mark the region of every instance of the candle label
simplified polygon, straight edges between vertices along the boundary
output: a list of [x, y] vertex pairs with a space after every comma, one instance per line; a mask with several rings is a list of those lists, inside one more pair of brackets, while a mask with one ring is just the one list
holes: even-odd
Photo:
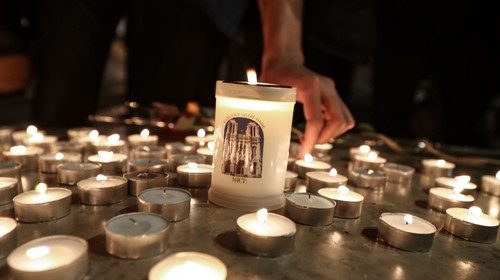
[[246, 183], [246, 178], [262, 178], [262, 154], [264, 142], [264, 134], [261, 126], [262, 124], [257, 118], [246, 113], [244, 117], [235, 117], [232, 115], [225, 123], [222, 157], [221, 173], [228, 175], [233, 176], [233, 182], [238, 183]]

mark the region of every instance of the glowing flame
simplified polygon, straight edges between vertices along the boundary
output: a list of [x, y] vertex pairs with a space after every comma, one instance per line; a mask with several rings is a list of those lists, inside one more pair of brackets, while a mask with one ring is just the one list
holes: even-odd
[[477, 206], [473, 206], [469, 208], [469, 214], [476, 217], [479, 217], [483, 215], [483, 213], [481, 208]]
[[45, 183], [39, 183], [35, 188], [36, 192], [41, 193], [41, 194], [46, 192], [47, 188], [47, 184]]
[[108, 177], [102, 174], [98, 174], [96, 177], [96, 181], [105, 181], [109, 178]]
[[207, 146], [210, 151], [214, 151], [215, 147], [215, 142], [211, 141], [213, 142], [209, 142], [208, 141]]
[[14, 146], [10, 148], [10, 152], [14, 154], [22, 154], [26, 153], [27, 149], [25, 146], [21, 145], [17, 146]]
[[444, 167], [446, 165], [446, 161], [442, 159], [438, 159], [440, 160], [436, 160], [435, 165], [436, 163], [436, 166], [440, 167]]
[[206, 133], [204, 129], [199, 129], [197, 132], [197, 137], [202, 138], [206, 136]]
[[405, 214], [403, 219], [406, 225], [409, 225], [413, 223], [413, 216], [409, 214]]
[[266, 208], [261, 208], [263, 209], [258, 210], [256, 214], [257, 215], [257, 219], [261, 222], [263, 223], [267, 222], [268, 216], [268, 212]]
[[456, 181], [456, 184], [463, 185], [464, 185], [470, 182], [471, 177], [467, 175], [460, 175], [462, 176], [457, 176], [453, 179]]
[[334, 168], [332, 168], [329, 172], [329, 176], [334, 177], [338, 175], [336, 174], [338, 174], [336, 169]]
[[113, 151], [98, 151], [98, 154], [99, 158], [103, 159], [104, 160], [110, 160], [113, 156]]
[[113, 144], [117, 143], [120, 139], [120, 138], [119, 134], [113, 134], [109, 136], [108, 135], [107, 140], [108, 142]]
[[496, 179], [500, 180], [500, 170], [498, 172], [497, 170], [496, 176], [495, 174]]
[[342, 185], [338, 187], [338, 192], [341, 194], [346, 194], [350, 191], [349, 188], [344, 185]]
[[358, 147], [359, 152], [360, 152], [364, 154], [365, 154], [369, 153], [371, 149], [370, 146], [366, 145], [362, 145]]
[[246, 72], [247, 76], [247, 80], [250, 85], [256, 85], [257, 83], [257, 75], [255, 69], [248, 69]]
[[55, 157], [56, 160], [62, 160], [64, 158], [64, 154], [60, 152], [59, 152], [57, 153], [56, 153], [54, 157]]
[[88, 136], [91, 141], [97, 141], [99, 136], [99, 132], [97, 130], [93, 130], [89, 132]]
[[45, 256], [50, 252], [50, 248], [47, 246], [38, 246], [40, 247], [35, 247], [27, 249], [26, 252], [26, 256], [30, 259], [36, 259], [41, 258]]
[[459, 194], [460, 194], [464, 189], [463, 185], [456, 185], [453, 189], [453, 193], [458, 195]]
[[304, 160], [306, 163], [310, 163], [313, 162], [313, 158], [311, 154], [307, 153], [304, 155]]
[[187, 164], [188, 168], [191, 169], [198, 169], [198, 163], [190, 162], [188, 163]]
[[144, 138], [148, 137], [150, 135], [150, 131], [148, 129], [144, 129], [140, 132], [140, 136]]
[[371, 169], [367, 171], [367, 174], [370, 175], [374, 173], [374, 170], [371, 170]]
[[379, 157], [378, 156], [376, 152], [369, 152], [367, 156], [367, 159], [370, 160], [375, 160]]
[[33, 125], [29, 125], [26, 130], [26, 132], [27, 134], [32, 136], [38, 132], [38, 128], [37, 127]]
[[30, 139], [31, 142], [39, 142], [44, 141], [42, 140], [46, 137], [41, 133], [37, 132], [31, 136]]

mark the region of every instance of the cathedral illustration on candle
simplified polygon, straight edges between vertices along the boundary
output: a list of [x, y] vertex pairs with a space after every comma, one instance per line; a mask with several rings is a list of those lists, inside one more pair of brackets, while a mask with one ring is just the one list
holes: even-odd
[[238, 177], [262, 178], [262, 155], [264, 139], [262, 128], [255, 122], [250, 119], [241, 117], [231, 118], [226, 124], [224, 131], [224, 135], [222, 159], [222, 173]]

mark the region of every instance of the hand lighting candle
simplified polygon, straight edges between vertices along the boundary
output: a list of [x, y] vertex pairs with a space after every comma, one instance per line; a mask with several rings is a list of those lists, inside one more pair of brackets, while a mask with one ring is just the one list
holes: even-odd
[[156, 264], [150, 271], [148, 276], [149, 280], [180, 279], [195, 279], [218, 280], [222, 280], [226, 279], [227, 269], [224, 263], [216, 257], [207, 254], [196, 252], [180, 252], [169, 256]]
[[331, 187], [331, 188], [338, 187], [347, 183], [347, 178], [343, 176], [338, 174], [336, 169], [332, 168], [329, 172], [323, 171], [314, 171], [306, 173], [306, 181], [307, 191], [312, 193], [317, 194], [319, 189]]
[[91, 177], [96, 176], [101, 172], [101, 165], [96, 163], [75, 163], [69, 162], [67, 163], [63, 163], [57, 166], [57, 178], [59, 184], [70, 185], [76, 185], [80, 181], [87, 178]]
[[460, 175], [462, 176], [457, 176], [453, 178], [445, 177], [438, 177], [435, 181], [436, 187], [439, 187], [452, 189], [456, 187], [457, 186], [461, 186], [459, 187], [463, 189], [461, 193], [466, 194], [474, 194], [477, 188], [475, 184], [470, 182], [470, 176], [464, 175]]
[[360, 217], [362, 212], [362, 207], [364, 199], [364, 196], [358, 193], [354, 192], [350, 190], [346, 186], [342, 185], [337, 188], [323, 188], [318, 191], [318, 194], [322, 196], [335, 201], [336, 203], [334, 217], [344, 218], [351, 219]]
[[113, 151], [98, 151], [98, 154], [89, 156], [87, 160], [91, 163], [96, 163], [101, 165], [102, 171], [103, 174], [116, 175], [121, 175], [125, 172], [126, 168], [127, 160], [127, 155], [125, 154], [114, 153]]
[[496, 174], [496, 176], [492, 176], [486, 175], [487, 176], [482, 176], [482, 180], [481, 191], [495, 196], [500, 196], [500, 169]]
[[207, 147], [204, 147], [197, 149], [197, 154], [205, 157], [205, 163], [211, 165], [213, 160], [213, 156], [215, 147], [215, 142], [212, 141], [207, 143]]
[[185, 190], [174, 188], [162, 187], [164, 188], [154, 188], [145, 190], [138, 195], [138, 208], [140, 212], [147, 212], [159, 214], [166, 218], [168, 220], [174, 222], [188, 218], [190, 213], [190, 208], [191, 194]]
[[11, 203], [13, 198], [18, 194], [18, 180], [17, 178], [5, 177], [0, 177], [0, 205], [3, 205]]
[[333, 222], [335, 202], [319, 196], [306, 193], [294, 193], [286, 196], [285, 215], [296, 222], [311, 226], [325, 226], [330, 224]]
[[296, 230], [295, 223], [286, 217], [276, 214], [270, 213], [269, 214], [265, 208], [260, 210], [256, 213], [252, 213], [241, 216], [237, 219], [239, 246], [245, 251], [255, 255], [267, 257], [276, 257], [291, 253], [294, 251], [294, 241]]
[[156, 146], [158, 142], [158, 136], [154, 135], [150, 135], [150, 131], [148, 129], [144, 129], [139, 133], [141, 134], [135, 134], [128, 136], [128, 141], [132, 147], [151, 146]]
[[177, 166], [177, 176], [178, 184], [182, 186], [191, 187], [210, 187], [212, 172], [213, 170], [211, 165], [203, 164], [199, 164], [191, 162], [184, 165]]
[[22, 170], [27, 171], [38, 171], [38, 158], [43, 152], [42, 148], [34, 147], [28, 147], [21, 145], [11, 147], [9, 151], [3, 151], [3, 155], [10, 161], [20, 163], [22, 166]]
[[499, 224], [499, 220], [482, 212], [481, 207], [473, 206], [468, 209], [466, 208], [448, 208], [446, 211], [447, 214], [444, 229], [456, 236], [460, 237], [467, 240], [478, 242], [491, 243], [495, 242], [498, 234]]
[[126, 198], [127, 194], [127, 181], [125, 178], [116, 176], [107, 176], [100, 174], [95, 177], [88, 178], [80, 181], [77, 183], [80, 200], [82, 203], [90, 205], [100, 205], [116, 203], [122, 201]]
[[71, 197], [71, 191], [64, 188], [47, 188], [47, 184], [41, 183], [37, 185], [35, 190], [26, 192], [19, 194], [13, 198], [14, 210], [16, 219], [21, 222], [42, 222], [54, 220], [64, 217], [70, 213]]
[[40, 156], [39, 159], [39, 166], [40, 172], [47, 173], [57, 173], [57, 166], [62, 163], [68, 162], [72, 162], [77, 163], [81, 162], [81, 154], [73, 153], [63, 153], [59, 152], [55, 154], [45, 154]]
[[426, 252], [431, 249], [436, 230], [435, 226], [431, 223], [418, 217], [402, 213], [382, 213], [379, 219], [378, 226], [378, 238], [389, 245], [406, 251], [419, 252]]
[[0, 217], [0, 259], [2, 259], [8, 255], [15, 247], [16, 249], [17, 241], [16, 229], [17, 227], [17, 222], [13, 219], [6, 217]]
[[295, 163], [296, 170], [300, 178], [301, 178], [305, 179], [308, 172], [317, 171], [327, 171], [331, 169], [331, 165], [327, 163], [321, 161], [317, 161], [313, 159], [312, 155], [308, 153], [306, 153], [303, 159], [296, 160]]
[[474, 197], [470, 195], [465, 195], [461, 193], [463, 189], [461, 185], [457, 185], [454, 189], [444, 188], [431, 188], [429, 192], [428, 201], [429, 207], [438, 211], [445, 212], [448, 208], [457, 207], [470, 207], [474, 201]]
[[136, 196], [143, 191], [147, 189], [159, 187], [165, 187], [169, 185], [169, 175], [165, 173], [152, 172], [148, 171], [139, 171], [137, 172], [133, 172], [125, 174], [124, 176], [128, 181], [128, 191], [129, 195]]

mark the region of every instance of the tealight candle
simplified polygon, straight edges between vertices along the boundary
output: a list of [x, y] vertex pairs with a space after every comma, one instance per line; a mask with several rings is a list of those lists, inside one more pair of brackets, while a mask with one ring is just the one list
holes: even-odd
[[464, 175], [460, 175], [462, 176], [457, 176], [453, 178], [445, 177], [439, 177], [435, 179], [436, 188], [437, 187], [439, 187], [452, 189], [458, 186], [463, 189], [461, 193], [466, 194], [474, 194], [477, 187], [476, 184], [470, 182], [470, 176]]
[[428, 204], [430, 208], [443, 212], [445, 212], [448, 208], [457, 207], [470, 207], [474, 200], [474, 196], [461, 194], [462, 189], [459, 185], [453, 189], [445, 188], [431, 188], [429, 192], [428, 200]]
[[46, 173], [57, 173], [57, 166], [62, 163], [68, 162], [72, 162], [77, 163], [81, 162], [81, 154], [71, 153], [63, 153], [59, 152], [55, 154], [45, 154], [40, 156], [39, 159], [39, 168], [41, 172]]
[[360, 217], [362, 212], [362, 208], [364, 199], [364, 196], [360, 194], [350, 190], [345, 186], [340, 186], [337, 188], [323, 188], [318, 190], [318, 194], [322, 196], [335, 201], [336, 203], [334, 215], [335, 217], [351, 219]]
[[422, 161], [423, 169], [422, 173], [430, 177], [451, 177], [454, 169], [455, 168], [455, 164], [446, 161], [442, 159], [437, 160], [435, 159], [423, 159]]
[[57, 166], [57, 179], [59, 184], [70, 185], [76, 185], [80, 181], [87, 178], [91, 177], [96, 176], [101, 172], [101, 165], [96, 163], [75, 163], [69, 162], [67, 163], [63, 163]]
[[87, 160], [91, 163], [97, 163], [101, 165], [103, 174], [118, 175], [123, 174], [126, 170], [127, 158], [128, 158], [126, 154], [115, 153], [112, 151], [98, 151], [98, 154], [89, 156]]
[[32, 240], [18, 247], [8, 256], [7, 261], [12, 279], [20, 279], [24, 280], [39, 279], [83, 279], [87, 272], [88, 268], [88, 245], [87, 241], [79, 237], [64, 235], [52, 235]]
[[184, 165], [177, 166], [177, 176], [178, 184], [182, 186], [191, 187], [209, 187], [211, 182], [212, 170], [212, 166], [207, 164], [199, 164], [191, 162]]
[[37, 130], [39, 129], [37, 127], [33, 125], [29, 125], [26, 130], [22, 131], [16, 131], [12, 133], [12, 138], [14, 142], [15, 145], [20, 145], [24, 144], [24, 139], [28, 138], [36, 134], [37, 133], [45, 134], [45, 132], [41, 130]]
[[95, 177], [88, 178], [80, 181], [77, 183], [80, 200], [83, 204], [94, 205], [100, 205], [117, 203], [124, 200], [127, 195], [127, 179], [116, 176], [107, 176], [100, 174]]
[[495, 196], [500, 196], [500, 169], [496, 174], [496, 176], [492, 176], [488, 175], [482, 176], [482, 180], [481, 191]]
[[460, 237], [464, 239], [478, 242], [491, 243], [495, 242], [498, 234], [499, 224], [499, 220], [482, 212], [481, 207], [473, 206], [468, 209], [464, 208], [448, 208], [446, 211], [447, 214], [444, 229], [456, 236]]
[[16, 162], [8, 161], [4, 161], [6, 162], [0, 162], [0, 177], [9, 177], [18, 179], [19, 191], [21, 191], [21, 169], [22, 167], [20, 163]]
[[221, 280], [226, 279], [227, 273], [227, 269], [224, 263], [219, 259], [213, 256], [207, 254], [196, 252], [180, 252], [169, 256], [156, 264], [149, 272], [148, 277], [149, 280], [178, 279], [198, 279]]
[[161, 187], [163, 188], [154, 188], [145, 190], [138, 195], [138, 210], [141, 212], [147, 212], [160, 214], [168, 220], [173, 222], [185, 219], [189, 217], [190, 211], [191, 194], [187, 191], [181, 189], [175, 188]]
[[306, 193], [294, 193], [286, 196], [285, 211], [285, 215], [296, 222], [311, 226], [325, 226], [330, 224], [333, 222], [335, 202], [319, 196]]
[[165, 251], [168, 245], [168, 235], [169, 222], [160, 215], [152, 213], [138, 213], [130, 213], [119, 215], [107, 221], [105, 225], [106, 241], [106, 248], [107, 252], [116, 257], [127, 259], [137, 259], [155, 256]]
[[0, 259], [2, 259], [8, 255], [15, 247], [16, 249], [17, 241], [16, 229], [17, 227], [17, 222], [13, 219], [6, 217], [0, 217]]
[[89, 135], [90, 132], [94, 130], [93, 128], [89, 127], [77, 127], [75, 128], [71, 128], [67, 130], [68, 139], [71, 141], [78, 140], [82, 138], [84, 138]]
[[260, 210], [256, 213], [252, 213], [241, 216], [237, 219], [238, 233], [238, 239], [240, 248], [249, 253], [260, 256], [271, 257], [276, 257], [294, 252], [294, 242], [296, 230], [295, 223], [286, 217], [276, 214], [270, 213], [269, 214], [265, 208]]
[[71, 197], [72, 192], [70, 190], [63, 188], [48, 188], [44, 182], [37, 185], [35, 190], [26, 192], [19, 194], [13, 198], [15, 216], [18, 221], [23, 222], [42, 222], [54, 220], [64, 217], [70, 213]]
[[10, 148], [11, 144], [11, 136], [13, 132], [13, 130], [9, 127], [0, 127], [0, 151], [6, 150]]
[[207, 147], [202, 147], [196, 150], [197, 154], [205, 157], [205, 163], [208, 164], [212, 164], [214, 151], [215, 147], [215, 142], [208, 142]]
[[146, 171], [139, 171], [125, 174], [124, 176], [128, 181], [128, 191], [129, 195], [136, 196], [143, 191], [147, 189], [159, 187], [164, 187], [168, 186], [169, 182], [169, 175], [165, 173], [152, 172]]
[[354, 156], [353, 165], [353, 169], [362, 168], [368, 169], [377, 170], [381, 169], [382, 167], [387, 161], [386, 159], [378, 155], [378, 154], [374, 152], [370, 152], [366, 155], [356, 155]]
[[411, 185], [412, 180], [415, 170], [414, 168], [409, 166], [400, 164], [392, 163], [387, 163], [382, 167], [382, 171], [386, 174], [387, 178], [387, 182], [396, 184], [405, 185]]
[[14, 197], [18, 194], [19, 190], [18, 189], [18, 180], [17, 178], [5, 177], [0, 177], [0, 205], [3, 205], [11, 203], [13, 198]]
[[118, 154], [122, 153], [126, 153], [126, 145], [125, 141], [121, 140], [119, 134], [112, 134], [105, 139], [107, 140], [92, 142], [92, 143], [96, 151], [111, 151]]
[[205, 157], [200, 155], [194, 154], [187, 155], [185, 154], [176, 154], [169, 157], [167, 160], [169, 168], [169, 171], [174, 172], [176, 172], [178, 166], [186, 164], [190, 162], [198, 163], [199, 164], [203, 164], [206, 162]]
[[329, 143], [324, 143], [322, 144], [316, 144], [314, 147], [314, 154], [321, 157], [327, 155], [333, 147], [333, 145]]
[[34, 171], [38, 170], [38, 158], [43, 152], [42, 148], [36, 147], [28, 147], [21, 145], [11, 147], [9, 151], [3, 151], [3, 154], [9, 161], [21, 163], [23, 171]]
[[48, 153], [52, 150], [55, 145], [57, 141], [57, 137], [53, 136], [45, 135], [39, 132], [36, 133], [30, 137], [23, 140], [23, 144], [29, 146], [33, 146], [41, 148], [43, 150], [43, 154]]
[[128, 136], [128, 140], [129, 144], [133, 147], [148, 146], [153, 146], [157, 145], [158, 141], [158, 136], [154, 135], [150, 135], [150, 131], [148, 129], [144, 129], [139, 133], [141, 134], [133, 134]]
[[207, 135], [205, 130], [203, 129], [199, 129], [196, 136], [191, 135], [186, 137], [185, 140], [186, 143], [193, 146], [195, 148], [204, 146], [209, 142], [213, 142], [214, 140], [214, 135], [211, 134]]
[[129, 161], [128, 164], [128, 172], [146, 171], [157, 172], [162, 172], [164, 173], [168, 171], [167, 165], [168, 165], [166, 161], [162, 159], [147, 159], [143, 158], [145, 159], [134, 159]]
[[338, 174], [336, 169], [332, 168], [329, 172], [323, 171], [314, 171], [306, 173], [306, 181], [307, 191], [312, 193], [317, 194], [319, 189], [324, 188], [332, 187], [337, 187], [346, 184], [348, 179], [344, 176]]
[[431, 223], [421, 218], [409, 214], [399, 213], [382, 213], [379, 219], [378, 226], [378, 238], [389, 245], [403, 250], [415, 252], [426, 252], [431, 249], [436, 230], [436, 227]]
[[294, 172], [290, 171], [287, 170], [285, 174], [285, 183], [284, 192], [286, 192], [293, 191], [295, 188], [298, 176], [298, 174]]
[[372, 150], [370, 146], [366, 145], [360, 145], [362, 146], [350, 148], [349, 152], [351, 161], [352, 160], [354, 160], [356, 155], [360, 155], [364, 156], [368, 155], [368, 153], [372, 152], [377, 154], [378, 156], [378, 151], [374, 150]]
[[361, 169], [355, 169], [350, 172], [350, 180], [358, 187], [362, 188], [366, 188], [378, 191], [384, 190], [386, 184], [387, 178], [385, 173], [378, 171], [367, 169], [359, 168]]
[[52, 153], [59, 153], [57, 152], [65, 153], [69, 153], [80, 154], [81, 158], [84, 153], [84, 147], [85, 145], [79, 142], [75, 141], [70, 141], [72, 142], [66, 141], [57, 141], [53, 147]]
[[295, 163], [296, 170], [300, 178], [306, 179], [306, 173], [313, 171], [326, 171], [331, 169], [331, 165], [325, 162], [314, 160], [312, 156], [308, 153], [306, 153], [303, 159], [296, 160]]
[[100, 135], [98, 130], [93, 130], [89, 132], [87, 136], [83, 137], [77, 139], [78, 143], [80, 143], [84, 145], [83, 151], [83, 157], [84, 161], [86, 161], [89, 155], [95, 154], [98, 150], [96, 148], [95, 143], [102, 143], [106, 141], [107, 137], [108, 136], [102, 135]]
[[165, 144], [166, 154], [167, 152], [167, 158], [171, 158], [169, 157], [176, 154], [191, 154], [195, 152], [196, 150], [193, 146], [180, 142], [170, 142]]
[[166, 150], [164, 147], [160, 146], [144, 146], [140, 147], [137, 147], [131, 151], [131, 156], [134, 160], [135, 159], [154, 158], [155, 159], [164, 159], [166, 156]]

